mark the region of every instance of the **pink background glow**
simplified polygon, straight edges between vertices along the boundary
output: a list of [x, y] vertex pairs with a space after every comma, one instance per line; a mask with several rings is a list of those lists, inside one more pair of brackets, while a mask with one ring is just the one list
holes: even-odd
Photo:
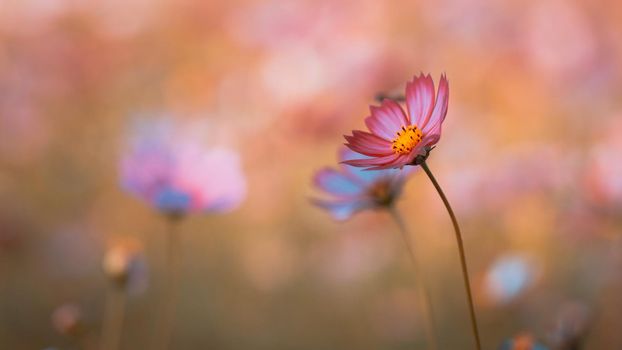
[[[452, 90], [442, 136], [429, 161], [455, 209], [463, 228], [485, 348], [494, 349], [505, 339], [525, 331], [548, 344], [566, 304], [581, 305], [591, 317], [587, 349], [622, 349], [622, 261], [622, 180], [620, 139], [622, 108], [622, 1], [516, 1], [456, 0], [425, 1], [321, 0], [147, 1], [5, 0], [0, 2], [0, 349], [73, 348], [72, 341], [56, 332], [50, 320], [55, 309], [66, 302], [78, 304], [93, 337], [98, 335], [108, 283], [100, 267], [110, 237], [129, 236], [142, 242], [151, 277], [146, 292], [129, 300], [122, 349], [141, 349], [151, 338], [153, 311], [163, 284], [165, 221], [156, 211], [121, 190], [117, 166], [126, 149], [128, 126], [138, 112], [168, 113], [181, 125], [209, 125], [195, 130], [213, 151], [186, 154], [187, 169], [178, 180], [190, 188], [208, 186], [213, 191], [237, 190], [239, 206], [223, 215], [193, 215], [182, 223], [183, 281], [173, 344], [175, 349], [404, 349], [423, 344], [420, 315], [415, 301], [416, 282], [406, 251], [389, 216], [382, 212], [363, 212], [340, 224], [308, 201], [315, 194], [310, 181], [316, 169], [333, 165], [344, 134], [364, 127], [363, 120], [377, 92], [401, 92], [412, 75], [429, 72], [436, 81], [445, 72]], [[442, 349], [456, 349], [471, 341], [455, 243], [447, 214], [421, 171], [407, 185], [399, 205], [417, 241], [431, 289]], [[492, 300], [486, 276], [495, 263], [507, 256], [530, 256], [538, 263], [528, 287], [506, 302]], [[212, 175], [210, 161], [235, 151], [245, 180], [242, 189], [237, 179]], [[201, 156], [209, 158], [204, 167], [194, 167]]]

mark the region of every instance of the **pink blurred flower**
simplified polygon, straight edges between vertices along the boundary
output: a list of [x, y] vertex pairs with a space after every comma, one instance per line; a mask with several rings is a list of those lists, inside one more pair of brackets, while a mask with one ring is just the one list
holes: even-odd
[[56, 308], [53, 312], [51, 318], [53, 327], [60, 333], [67, 336], [75, 336], [84, 331], [84, 326], [82, 312], [81, 308], [77, 304], [71, 303], [65, 303]]
[[[406, 179], [412, 171], [397, 169], [386, 169], [376, 172], [367, 171], [342, 164], [339, 170], [327, 167], [318, 171], [315, 175], [313, 183], [321, 190], [332, 197], [331, 199], [314, 199], [313, 202], [320, 207], [329, 211], [336, 220], [345, 220], [349, 218], [355, 213], [362, 210], [386, 207], [390, 207], [400, 195]], [[361, 157], [361, 155], [344, 148], [339, 155], [340, 161], [356, 156]]]
[[619, 136], [622, 131], [622, 123], [619, 119], [608, 124], [598, 142], [590, 151], [584, 178], [584, 184], [587, 198], [591, 204], [601, 208], [606, 208], [610, 210], [614, 210], [622, 208], [622, 164], [620, 155], [622, 151], [622, 141]]
[[345, 136], [347, 146], [354, 151], [370, 157], [369, 158], [345, 160], [344, 164], [376, 170], [394, 168], [400, 168], [406, 165], [413, 165], [416, 157], [420, 155], [425, 156], [434, 145], [439, 141], [441, 133], [441, 127], [447, 112], [449, 91], [448, 83], [445, 74], [441, 76], [436, 99], [434, 83], [430, 75], [425, 76], [421, 74], [406, 85], [406, 105], [408, 113], [395, 101], [390, 99], [385, 99], [380, 107], [370, 106], [371, 115], [364, 120], [370, 132], [354, 130], [351, 136]]
[[206, 148], [204, 144], [193, 130], [183, 129], [181, 125], [174, 125], [170, 122], [154, 121], [145, 124], [141, 124], [132, 136], [132, 140], [129, 149], [122, 159], [120, 166], [121, 186], [128, 192], [145, 201], [157, 209], [168, 213], [227, 212], [239, 207], [246, 194], [246, 181], [242, 171], [238, 153], [225, 148]]

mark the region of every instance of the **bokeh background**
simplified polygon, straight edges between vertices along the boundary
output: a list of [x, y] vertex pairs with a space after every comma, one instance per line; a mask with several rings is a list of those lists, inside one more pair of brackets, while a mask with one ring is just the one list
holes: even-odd
[[[118, 171], [133, 116], [171, 115], [178, 124], [199, 123], [207, 141], [239, 151], [248, 185], [247, 195], [240, 209], [224, 215], [191, 215], [180, 226], [183, 255], [182, 282], [172, 349], [421, 349], [424, 342], [416, 296], [417, 279], [396, 229], [386, 212], [366, 212], [339, 223], [308, 201], [316, 192], [310, 183], [315, 169], [335, 163], [343, 133], [361, 127], [377, 92], [401, 92], [406, 81], [419, 72], [430, 72], [436, 81], [443, 71], [450, 81], [450, 103], [442, 139], [428, 161], [453, 204], [463, 228], [485, 349], [495, 349], [504, 339], [527, 333], [550, 347], [563, 349], [563, 338], [580, 337], [587, 349], [622, 349], [622, 161], [622, 3], [615, 1], [394, 1], [350, 0], [267, 1], [133, 0], [83, 1], [73, 0], [1, 0], [0, 5], [0, 349], [82, 348], [84, 344], [58, 332], [52, 322], [53, 311], [67, 302], [79, 307], [90, 343], [98, 342], [109, 281], [102, 271], [102, 259], [111, 239], [132, 237], [142, 245], [148, 272], [146, 288], [129, 296], [122, 349], [146, 349], [153, 332], [154, 309], [163, 286], [162, 274], [165, 248], [165, 219], [153, 209], [120, 189]], [[417, 173], [408, 184], [399, 205], [415, 238], [429, 285], [442, 349], [468, 349], [472, 341], [453, 232], [446, 213], [423, 173]]]

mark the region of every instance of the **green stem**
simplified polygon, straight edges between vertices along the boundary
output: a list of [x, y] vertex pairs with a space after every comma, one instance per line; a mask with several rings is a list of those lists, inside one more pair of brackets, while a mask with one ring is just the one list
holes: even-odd
[[477, 349], [481, 350], [481, 344], [477, 322], [476, 318], [474, 304], [470, 284], [463, 241], [462, 238], [461, 231], [454, 213], [442, 189], [427, 165], [427, 164], [424, 160], [420, 165], [424, 170], [441, 198], [451, 219], [454, 229], [459, 251], [461, 266], [465, 289], [466, 289], [473, 334], [474, 335]]
[[389, 211], [393, 219], [397, 225], [409, 253], [415, 272], [415, 274], [419, 280], [417, 284], [419, 300], [424, 325], [424, 329], [430, 350], [438, 350], [438, 345], [436, 337], [432, 310], [429, 291], [425, 283], [425, 279], [419, 264], [418, 263], [412, 242], [411, 236], [401, 215], [397, 209], [392, 205], [389, 210]]
[[164, 294], [161, 300], [159, 309], [160, 315], [156, 329], [155, 342], [151, 349], [168, 349], [170, 344], [174, 326], [174, 321], [178, 296], [180, 285], [180, 259], [181, 257], [179, 233], [177, 231], [178, 222], [180, 218], [176, 216], [170, 216], [168, 219], [167, 245], [166, 278], [166, 283], [164, 287]]

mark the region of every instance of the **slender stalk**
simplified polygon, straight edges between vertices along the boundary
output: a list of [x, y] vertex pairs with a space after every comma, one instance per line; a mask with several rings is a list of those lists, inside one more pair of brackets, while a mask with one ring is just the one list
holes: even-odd
[[176, 216], [170, 216], [168, 219], [166, 273], [164, 291], [159, 310], [160, 314], [156, 328], [155, 341], [151, 349], [168, 349], [169, 347], [174, 326], [174, 319], [180, 284], [180, 238], [177, 230], [178, 222], [180, 218]]
[[124, 318], [125, 316], [125, 291], [122, 286], [112, 285], [109, 289], [102, 333], [101, 344], [101, 350], [117, 350], [119, 347], [122, 334]]
[[99, 349], [97, 347], [96, 340], [91, 332], [85, 332], [85, 333], [73, 339], [76, 347], [80, 348], [84, 350], [95, 350]]
[[430, 293], [424, 281], [425, 279], [419, 264], [418, 263], [412, 242], [411, 236], [401, 215], [397, 209], [392, 205], [389, 210], [390, 214], [397, 225], [409, 253], [415, 272], [415, 274], [419, 280], [417, 284], [420, 308], [421, 310], [424, 325], [424, 329], [430, 350], [438, 350], [438, 345], [435, 331], [433, 315], [430, 299]]
[[473, 299], [470, 284], [463, 241], [462, 238], [461, 231], [454, 213], [443, 191], [425, 161], [419, 163], [431, 181], [442, 200], [451, 219], [454, 229], [459, 251], [462, 272], [463, 276], [464, 284], [466, 290], [473, 333], [475, 340], [477, 349], [481, 350], [481, 342], [476, 318]]

